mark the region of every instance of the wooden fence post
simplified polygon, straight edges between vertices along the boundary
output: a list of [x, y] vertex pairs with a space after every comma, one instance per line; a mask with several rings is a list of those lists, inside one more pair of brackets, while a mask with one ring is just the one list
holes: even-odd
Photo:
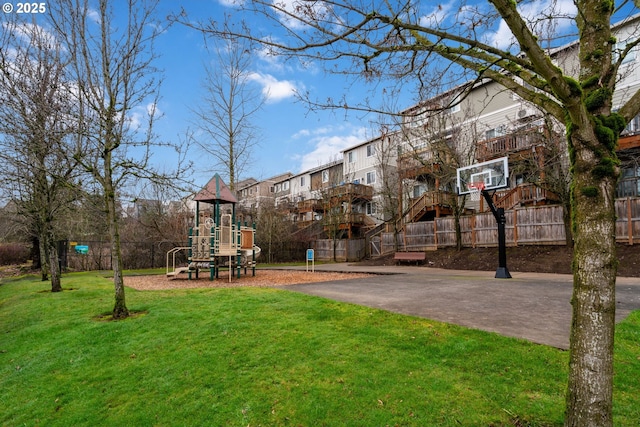
[[627, 197], [626, 201], [627, 205], [627, 230], [629, 242], [629, 245], [633, 245], [633, 232], [632, 219], [632, 215], [631, 202], [630, 197]]
[[437, 227], [437, 221], [435, 218], [433, 222], [434, 226], [433, 225], [434, 233], [434, 241], [435, 247], [437, 250], [438, 246], [438, 242]]
[[470, 225], [471, 223], [471, 242], [472, 248], [475, 248], [476, 246], [476, 232], [475, 228], [476, 218], [476, 213], [474, 213], [471, 218]]
[[514, 244], [517, 248], [518, 244], [518, 239], [517, 220], [517, 209], [513, 209], [513, 230], [514, 240]]

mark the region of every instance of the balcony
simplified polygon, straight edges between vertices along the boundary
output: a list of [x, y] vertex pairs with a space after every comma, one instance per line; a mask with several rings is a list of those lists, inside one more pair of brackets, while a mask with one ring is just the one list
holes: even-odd
[[453, 163], [447, 152], [438, 153], [430, 147], [424, 147], [422, 148], [403, 152], [398, 158], [397, 163], [399, 173], [402, 178], [414, 178], [420, 175], [427, 175], [436, 173], [440, 168], [441, 164]]
[[635, 133], [629, 133], [621, 135], [618, 142], [618, 151], [628, 150], [640, 147], [640, 131]]
[[360, 226], [368, 223], [367, 219], [367, 215], [363, 213], [342, 213], [330, 215], [325, 218], [325, 226], [334, 225], [338, 225], [338, 228], [344, 229], [350, 226]]
[[372, 200], [373, 196], [373, 187], [368, 185], [352, 183], [347, 183], [332, 187], [331, 187], [326, 190], [326, 195], [330, 199], [335, 200], [335, 199], [352, 202], [360, 200]]
[[[517, 206], [532, 206], [558, 203], [559, 199], [557, 195], [534, 184], [530, 183], [526, 183], [507, 190], [497, 191], [494, 196], [494, 205], [498, 208], [503, 208], [506, 210], [512, 209]], [[481, 210], [484, 210], [484, 200], [481, 198]]]
[[297, 202], [297, 208], [299, 213], [312, 212], [322, 212], [323, 208], [322, 201], [315, 199], [308, 199], [310, 200], [305, 200]]
[[529, 150], [534, 147], [546, 145], [550, 138], [549, 132], [544, 125], [539, 127], [533, 128], [502, 136], [478, 142], [477, 147], [476, 158], [480, 162]]

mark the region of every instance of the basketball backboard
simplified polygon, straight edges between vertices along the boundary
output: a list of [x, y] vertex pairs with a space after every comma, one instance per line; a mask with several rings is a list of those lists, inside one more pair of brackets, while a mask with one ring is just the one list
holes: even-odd
[[500, 158], [459, 168], [457, 170], [457, 187], [459, 195], [469, 194], [473, 189], [469, 188], [469, 184], [475, 185], [481, 183], [483, 184], [485, 190], [493, 190], [508, 187], [508, 157]]

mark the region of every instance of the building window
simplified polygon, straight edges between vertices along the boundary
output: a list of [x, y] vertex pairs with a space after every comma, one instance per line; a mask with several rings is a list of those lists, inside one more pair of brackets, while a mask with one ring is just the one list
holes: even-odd
[[366, 177], [366, 184], [374, 184], [376, 181], [376, 175], [375, 171], [370, 171], [372, 172], [367, 172]]
[[353, 151], [348, 153], [348, 163], [354, 163], [355, 161], [355, 151], [354, 153]]
[[485, 134], [486, 139], [491, 139], [506, 135], [506, 127], [503, 125], [496, 128], [492, 129], [486, 131]]
[[460, 111], [461, 109], [460, 103], [455, 105], [446, 110], [447, 113], [452, 114]]
[[625, 197], [635, 197], [640, 195], [640, 166], [632, 166], [630, 167], [623, 167], [621, 171], [621, 177], [618, 183], [617, 188], [617, 192], [616, 197], [620, 198]]
[[305, 177], [303, 176], [304, 177], [300, 177], [300, 186], [303, 187], [305, 186]]
[[372, 144], [370, 144], [366, 146], [367, 152], [367, 157], [371, 157], [375, 155], [375, 146]]
[[[620, 56], [626, 47], [628, 40], [617, 42], [613, 49], [613, 61], [616, 62], [619, 60]], [[621, 64], [626, 64], [636, 60], [636, 49], [634, 48], [627, 53]]]
[[376, 208], [375, 203], [371, 202], [368, 202], [366, 205], [366, 214], [369, 215], [375, 215], [376, 213]]
[[640, 116], [635, 116], [627, 125], [623, 134], [627, 133], [628, 134], [635, 134], [639, 132], [640, 132]]
[[414, 186], [413, 188], [412, 195], [413, 193], [413, 198], [418, 198], [428, 191], [428, 188], [426, 184], [422, 183]]
[[323, 183], [327, 183], [329, 180], [329, 171], [325, 170], [326, 171], [322, 171], [322, 181]]

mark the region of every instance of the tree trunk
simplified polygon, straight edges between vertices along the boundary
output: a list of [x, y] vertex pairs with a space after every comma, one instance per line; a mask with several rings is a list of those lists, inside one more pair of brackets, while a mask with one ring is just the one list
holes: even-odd
[[105, 181], [104, 186], [110, 237], [111, 243], [111, 255], [115, 296], [115, 302], [112, 315], [113, 319], [122, 319], [129, 316], [129, 312], [126, 306], [124, 285], [123, 280], [123, 269], [120, 240], [117, 208], [110, 167], [111, 160], [109, 152], [105, 157]]
[[41, 274], [41, 281], [48, 281], [49, 265], [48, 267], [49, 259], [49, 250], [50, 248], [46, 238], [41, 235], [41, 237], [37, 239], [39, 248], [39, 266]]
[[460, 222], [460, 218], [464, 210], [465, 202], [464, 200], [461, 205], [458, 203], [457, 198], [454, 198], [453, 204], [454, 210], [454, 224], [455, 228], [456, 250], [461, 251], [463, 247], [461, 226]]
[[599, 145], [591, 129], [587, 129], [587, 135], [581, 127], [582, 136], [575, 132], [571, 135], [574, 161], [573, 222], [575, 243], [573, 260], [574, 280], [572, 303], [573, 313], [570, 340], [570, 362], [565, 425], [573, 427], [584, 426], [612, 426], [613, 354], [615, 319], [615, 285], [617, 269], [615, 238], [615, 220], [614, 195], [617, 175], [613, 172], [609, 177], [595, 172], [602, 163], [602, 152], [595, 153], [591, 148]]
[[563, 220], [565, 232], [565, 243], [568, 248], [573, 248], [573, 236], [571, 220], [572, 215], [571, 212], [571, 201], [563, 200], [562, 204], [563, 210]]
[[59, 263], [59, 256], [58, 249], [56, 244], [50, 236], [47, 241], [49, 248], [49, 263], [51, 279], [51, 292], [62, 292], [61, 279], [61, 273]]
[[32, 268], [40, 270], [41, 268], [41, 260], [40, 249], [39, 238], [34, 235], [31, 239], [31, 252], [30, 256], [32, 260]]

